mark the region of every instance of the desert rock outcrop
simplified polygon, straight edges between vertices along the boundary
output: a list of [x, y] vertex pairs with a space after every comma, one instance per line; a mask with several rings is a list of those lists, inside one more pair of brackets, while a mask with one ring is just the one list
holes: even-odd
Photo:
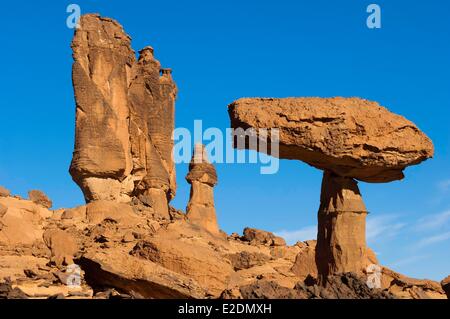
[[70, 173], [83, 192], [87, 202], [95, 200], [108, 200], [120, 202], [130, 202], [133, 197], [144, 196], [147, 204], [153, 205], [155, 211], [168, 218], [168, 201], [175, 195], [175, 170], [171, 152], [173, 145], [171, 134], [174, 126], [174, 103], [177, 89], [172, 79], [170, 70], [162, 69], [159, 62], [153, 57], [153, 50], [150, 46], [142, 49], [137, 60], [131, 46], [130, 38], [116, 21], [88, 13], [80, 18], [80, 27], [76, 30], [72, 45], [74, 61], [73, 68], [73, 83], [76, 100], [76, 129], [75, 148], [70, 169]]
[[219, 233], [219, 229], [217, 221], [214, 203], [214, 187], [217, 183], [217, 174], [215, 168], [208, 160], [204, 146], [200, 144], [197, 144], [194, 149], [194, 153], [189, 168], [189, 172], [186, 179], [191, 185], [190, 197], [186, 212], [187, 212], [187, 217], [192, 223], [201, 227], [213, 233]]
[[[320, 284], [326, 284], [328, 275], [351, 272], [360, 274], [369, 265], [365, 237], [365, 222], [367, 211], [358, 188], [356, 180], [379, 183], [399, 180], [404, 177], [403, 170], [410, 165], [416, 165], [433, 156], [434, 149], [431, 140], [412, 123], [401, 116], [390, 112], [377, 103], [357, 98], [339, 98], [294, 98], [278, 99], [248, 98], [240, 99], [230, 104], [228, 109], [234, 134], [234, 147], [238, 148], [243, 147], [260, 151], [285, 159], [301, 160], [314, 167], [324, 171], [318, 216], [318, 227], [317, 246], [315, 250], [317, 268]], [[304, 270], [298, 265], [292, 269], [300, 273]], [[252, 136], [258, 141], [251, 140]]]

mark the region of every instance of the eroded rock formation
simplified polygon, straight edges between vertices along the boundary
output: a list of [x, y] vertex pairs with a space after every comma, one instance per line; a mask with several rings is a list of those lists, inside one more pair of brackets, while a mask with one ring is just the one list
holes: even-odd
[[326, 277], [330, 274], [349, 272], [358, 273], [367, 266], [366, 259], [366, 237], [365, 235], [367, 210], [361, 196], [357, 183], [354, 179], [346, 177], [341, 177], [327, 171], [325, 171], [323, 176], [319, 211], [318, 214], [318, 229], [316, 254], [316, 261], [321, 282], [326, 282]]
[[51, 208], [53, 205], [52, 201], [50, 200], [46, 194], [41, 191], [37, 190], [32, 190], [28, 192], [29, 199], [33, 202], [46, 208]]
[[160, 63], [153, 57], [153, 50], [150, 46], [142, 49], [137, 60], [131, 46], [130, 38], [116, 21], [88, 13], [80, 18], [80, 28], [76, 30], [72, 45], [74, 62], [73, 67], [73, 83], [76, 100], [76, 129], [75, 148], [70, 169], [70, 173], [82, 190], [87, 202], [95, 200], [109, 200], [128, 203], [132, 198], [141, 196], [163, 216], [168, 216], [168, 201], [175, 195], [175, 171], [171, 153], [173, 145], [171, 137], [174, 125], [174, 103], [177, 90], [169, 69], [161, 69]]
[[[235, 234], [228, 237], [218, 236], [188, 221], [184, 215], [169, 221], [165, 219], [155, 220], [146, 213], [137, 211], [134, 205], [109, 201], [95, 201], [79, 207], [51, 211], [39, 204], [10, 196], [0, 198], [0, 204], [7, 209], [0, 222], [4, 227], [0, 229], [0, 297], [39, 298], [253, 298], [382, 298], [388, 296], [398, 298], [445, 298], [446, 285], [428, 280], [419, 280], [408, 278], [383, 267], [381, 275], [381, 289], [368, 289], [366, 275], [349, 273], [327, 276], [326, 287], [318, 285], [314, 261], [315, 241], [300, 242], [292, 246], [286, 245], [272, 233], [246, 227], [242, 236]], [[72, 287], [66, 284], [75, 264], [80, 266], [80, 287]], [[333, 203], [328, 210], [342, 205]], [[370, 259], [370, 253], [366, 251], [366, 257]]]
[[[30, 193], [30, 200], [25, 200], [0, 187], [0, 298], [224, 298], [445, 298], [444, 290], [448, 291], [448, 278], [440, 284], [434, 281], [411, 279], [381, 266], [381, 289], [368, 288], [366, 274], [346, 272], [349, 268], [357, 272], [363, 263], [377, 263], [373, 253], [364, 246], [364, 221], [366, 210], [353, 176], [341, 176], [334, 169], [325, 169], [319, 215], [319, 242], [312, 240], [290, 246], [281, 238], [269, 232], [252, 228], [244, 228], [243, 235], [217, 236], [218, 228], [214, 209], [213, 188], [218, 182], [214, 166], [208, 163], [202, 145], [195, 150], [187, 180], [193, 187], [187, 215], [167, 205], [175, 192], [175, 172], [171, 155], [171, 142], [169, 134], [173, 127], [173, 106], [176, 90], [168, 68], [161, 71], [150, 47], [142, 49], [136, 62], [128, 38], [116, 21], [94, 15], [85, 15], [74, 39], [74, 83], [77, 105], [77, 137], [71, 172], [83, 191], [88, 203], [74, 208], [50, 210], [52, 202], [41, 192]], [[342, 272], [322, 277], [325, 284], [318, 285], [319, 266], [322, 273]], [[355, 171], [362, 173], [362, 166]]]
[[256, 132], [261, 128], [279, 128], [279, 158], [301, 160], [317, 168], [330, 171], [340, 176], [349, 177], [368, 182], [388, 182], [404, 178], [403, 170], [408, 166], [417, 164], [433, 156], [433, 145], [430, 139], [411, 122], [399, 115], [393, 114], [377, 103], [357, 98], [290, 98], [282, 99], [244, 98], [230, 104], [229, 111], [232, 128], [254, 128]]
[[194, 149], [193, 156], [189, 168], [189, 172], [185, 179], [191, 184], [191, 188], [189, 202], [186, 209], [187, 217], [192, 223], [201, 227], [213, 233], [219, 233], [219, 229], [216, 214], [214, 202], [214, 187], [217, 183], [217, 174], [215, 168], [208, 160], [204, 145], [200, 144], [196, 144]]
[[[392, 113], [377, 103], [357, 98], [291, 98], [281, 99], [243, 98], [228, 105], [232, 128], [248, 130], [235, 131], [235, 147], [242, 146], [271, 154], [280, 158], [301, 160], [316, 168], [324, 170], [318, 216], [318, 231], [316, 253], [316, 264], [320, 283], [326, 284], [328, 275], [351, 272], [362, 273], [370, 262], [367, 249], [365, 238], [365, 222], [367, 211], [358, 188], [356, 180], [368, 182], [388, 182], [404, 178], [403, 170], [408, 166], [417, 164], [433, 156], [434, 149], [431, 140], [412, 123], [401, 116]], [[258, 143], [251, 143], [249, 137], [252, 132], [258, 139]], [[279, 155], [271, 149], [275, 143], [279, 144]], [[272, 132], [266, 133], [271, 129], [278, 129], [278, 136]], [[302, 272], [302, 267], [298, 266], [293, 269]]]

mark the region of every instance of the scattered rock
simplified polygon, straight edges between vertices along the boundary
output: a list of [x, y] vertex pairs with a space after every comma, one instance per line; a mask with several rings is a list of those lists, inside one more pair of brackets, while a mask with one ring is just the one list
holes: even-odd
[[0, 204], [0, 218], [1, 218], [7, 213], [8, 209], [8, 207], [2, 204]]
[[37, 190], [32, 190], [28, 192], [29, 199], [36, 204], [40, 205], [48, 209], [52, 207], [52, 201], [48, 198], [46, 194], [41, 191]]
[[352, 273], [345, 273], [347, 274], [334, 275], [327, 278], [326, 287], [317, 285], [309, 286], [302, 282], [297, 283], [293, 289], [281, 286], [275, 282], [262, 279], [240, 288], [240, 293], [244, 299], [393, 299], [392, 295], [379, 289], [373, 289], [369, 288], [363, 279]]
[[441, 283], [442, 287], [446, 294], [448, 299], [450, 299], [450, 276], [446, 277]]
[[323, 280], [330, 274], [350, 272], [357, 273], [362, 273], [365, 269], [367, 265], [366, 260], [365, 219], [366, 221], [367, 210], [363, 201], [356, 181], [351, 178], [337, 176], [333, 173], [325, 171], [323, 176], [321, 193], [320, 206], [318, 216], [318, 234], [316, 250], [316, 259], [319, 276], [319, 281]]
[[145, 298], [149, 299], [200, 298], [205, 298], [207, 292], [202, 288], [192, 279], [183, 275], [169, 270], [153, 262], [118, 252], [112, 251], [108, 254], [92, 251], [86, 254], [78, 261], [85, 273], [85, 281], [92, 287], [98, 289], [108, 287], [114, 288], [124, 292], [130, 295], [137, 293]]
[[10, 280], [6, 278], [6, 282], [0, 283], [0, 299], [28, 299], [28, 296], [22, 291], [18, 288], [13, 288]]
[[275, 282], [270, 281], [264, 280], [258, 280], [251, 284], [244, 286], [239, 289], [241, 296], [245, 299], [301, 299], [297, 291], [293, 289], [288, 288], [281, 286]]
[[304, 283], [299, 282], [296, 286], [295, 289], [299, 291], [303, 291], [309, 298], [332, 299], [394, 299], [393, 295], [380, 289], [373, 289], [368, 287], [366, 279], [353, 273], [346, 273], [344, 274], [336, 274], [328, 277], [324, 285], [320, 285], [308, 286]]

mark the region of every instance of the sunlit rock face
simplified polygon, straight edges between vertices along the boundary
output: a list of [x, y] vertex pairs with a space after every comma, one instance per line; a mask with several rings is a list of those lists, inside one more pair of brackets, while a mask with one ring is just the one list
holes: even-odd
[[193, 156], [189, 168], [189, 172], [186, 179], [191, 185], [190, 197], [186, 212], [187, 212], [187, 217], [192, 223], [201, 227], [213, 233], [218, 234], [219, 232], [214, 202], [214, 187], [217, 183], [217, 175], [214, 166], [209, 162], [203, 145], [197, 144], [195, 147]]
[[158, 205], [165, 208], [163, 214], [167, 214], [167, 201], [173, 198], [176, 189], [174, 164], [172, 157], [172, 133], [174, 126], [174, 104], [177, 90], [169, 69], [161, 69], [160, 63], [153, 57], [153, 48], [147, 47], [141, 50], [137, 60], [131, 46], [130, 38], [116, 21], [88, 13], [80, 18], [80, 27], [76, 30], [72, 44], [74, 62], [73, 67], [73, 81], [76, 103], [76, 129], [75, 148], [70, 169], [71, 175], [83, 191], [86, 201], [101, 200], [110, 200], [127, 203], [132, 197], [141, 195], [149, 197]]
[[337, 175], [356, 179], [367, 182], [388, 182], [404, 178], [403, 170], [408, 166], [417, 164], [433, 156], [434, 149], [431, 140], [411, 122], [399, 115], [392, 113], [377, 103], [357, 98], [288, 98], [280, 99], [258, 98], [246, 98], [235, 101], [228, 107], [232, 128], [254, 128], [257, 134], [258, 129], [279, 128], [279, 158], [301, 160], [317, 168], [333, 172]]

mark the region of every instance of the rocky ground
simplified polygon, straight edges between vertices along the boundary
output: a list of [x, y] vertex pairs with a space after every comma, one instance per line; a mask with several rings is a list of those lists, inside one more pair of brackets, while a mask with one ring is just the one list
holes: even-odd
[[[213, 233], [191, 223], [183, 212], [171, 208], [169, 220], [155, 215], [152, 207], [141, 204], [124, 204], [107, 201], [95, 201], [84, 206], [68, 209], [50, 210], [51, 202], [42, 192], [30, 193], [31, 200], [9, 195], [3, 188], [0, 199], [1, 216], [0, 221], [0, 297], [5, 298], [301, 298], [447, 298], [443, 289], [448, 289], [448, 279], [441, 284], [433, 281], [412, 279], [383, 267], [381, 289], [370, 289], [366, 283], [368, 274], [347, 273], [330, 276], [325, 285], [318, 285], [315, 261], [315, 241], [299, 242], [292, 246], [286, 245], [283, 239], [261, 230], [246, 228], [241, 236], [237, 234]], [[77, 287], [70, 286], [71, 264], [78, 264], [81, 268], [81, 286]], [[371, 258], [368, 263], [377, 262]]]

